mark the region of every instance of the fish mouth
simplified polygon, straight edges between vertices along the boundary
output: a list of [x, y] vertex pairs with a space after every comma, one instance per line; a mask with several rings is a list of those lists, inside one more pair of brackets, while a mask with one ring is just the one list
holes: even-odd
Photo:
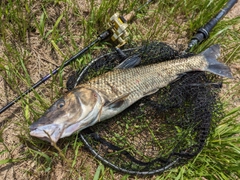
[[64, 128], [63, 125], [55, 124], [51, 124], [38, 127], [37, 128], [34, 124], [29, 127], [30, 129], [30, 135], [36, 137], [45, 141], [47, 141], [53, 143], [53, 142], [56, 143], [60, 138], [62, 134]]

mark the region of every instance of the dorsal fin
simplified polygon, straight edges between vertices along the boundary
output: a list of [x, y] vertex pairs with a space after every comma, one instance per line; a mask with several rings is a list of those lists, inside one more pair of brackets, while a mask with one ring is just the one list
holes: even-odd
[[124, 61], [115, 67], [115, 69], [124, 69], [131, 68], [136, 66], [140, 63], [141, 59], [139, 55], [137, 54], [135, 55], [133, 55], [124, 60]]

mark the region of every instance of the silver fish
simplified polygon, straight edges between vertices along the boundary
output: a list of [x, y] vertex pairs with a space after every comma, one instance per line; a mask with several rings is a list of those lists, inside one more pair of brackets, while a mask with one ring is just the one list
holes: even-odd
[[198, 55], [187, 58], [178, 59], [150, 65], [132, 68], [124, 68], [128, 63], [126, 60], [121, 66], [121, 64], [114, 70], [94, 78], [86, 83], [78, 85], [75, 89], [69, 92], [53, 104], [39, 120], [33, 123], [30, 127], [30, 135], [51, 142], [56, 142], [61, 138], [69, 136], [75, 132], [80, 131], [99, 122], [110, 118], [118, 114], [140, 99], [156, 92], [161, 88], [166, 86], [177, 79], [183, 74], [190, 71], [207, 71], [228, 78], [232, 78], [231, 72], [229, 67], [217, 61], [217, 59], [220, 55], [220, 49], [219, 45], [213, 45]]

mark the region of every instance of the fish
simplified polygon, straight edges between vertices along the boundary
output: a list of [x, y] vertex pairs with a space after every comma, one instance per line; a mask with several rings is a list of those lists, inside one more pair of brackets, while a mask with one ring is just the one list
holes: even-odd
[[[91, 79], [87, 82], [80, 84], [57, 100], [37, 121], [30, 125], [30, 135], [39, 138], [52, 144], [57, 142], [60, 138], [68, 137], [73, 134], [104, 120], [109, 119], [122, 112], [137, 101], [146, 96], [153, 94], [162, 88], [175, 81], [188, 72], [193, 71], [204, 71], [228, 78], [233, 78], [229, 67], [216, 59], [220, 56], [220, 45], [215, 44], [199, 54], [187, 58], [183, 58], [142, 66], [134, 67], [136, 63], [132, 63], [132, 59], [130, 57], [111, 71]], [[135, 57], [134, 61], [139, 62], [139, 59]]]

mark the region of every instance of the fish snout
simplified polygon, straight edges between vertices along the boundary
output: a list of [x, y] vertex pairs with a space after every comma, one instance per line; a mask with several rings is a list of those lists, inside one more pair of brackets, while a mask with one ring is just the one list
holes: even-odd
[[33, 122], [35, 123], [32, 123], [29, 127], [30, 131], [34, 131], [35, 130], [39, 127], [39, 123]]
[[43, 116], [38, 119], [38, 120], [34, 122], [29, 126], [30, 130], [33, 130], [41, 126], [44, 126], [50, 124], [51, 122], [50, 118], [45, 115], [43, 115]]
[[50, 142], [54, 142], [56, 143], [60, 138], [62, 134], [63, 130], [63, 126], [58, 124], [51, 124], [43, 126], [39, 126], [36, 122], [36, 124], [32, 124], [29, 128], [30, 128], [30, 135], [41, 139]]

